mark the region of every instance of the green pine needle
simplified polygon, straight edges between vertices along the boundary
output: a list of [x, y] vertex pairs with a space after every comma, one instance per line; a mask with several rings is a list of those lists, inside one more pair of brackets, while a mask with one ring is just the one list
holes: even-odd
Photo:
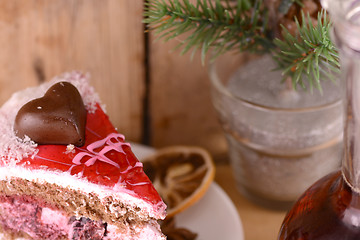
[[[149, 0], [145, 7], [145, 17], [144, 22], [148, 24], [150, 30], [153, 30], [156, 36], [167, 41], [171, 39], [177, 38], [185, 33], [191, 33], [179, 42], [178, 48], [182, 48], [182, 54], [187, 53], [191, 48], [200, 49], [203, 63], [209, 50], [212, 49], [214, 58], [227, 51], [234, 49], [241, 51], [264, 52], [273, 46], [273, 42], [266, 37], [269, 33], [267, 27], [267, 15], [266, 10], [261, 10], [262, 0], [198, 0], [195, 6], [187, 0], [170, 0], [166, 2], [162, 0]], [[258, 9], [255, 11], [249, 11], [253, 9]]]
[[309, 16], [302, 13], [302, 25], [296, 18], [296, 23], [298, 31], [297, 35], [293, 35], [283, 26], [283, 40], [275, 39], [274, 42], [277, 48], [273, 53], [273, 57], [277, 62], [279, 67], [278, 68], [283, 70], [283, 75], [284, 79], [291, 78], [295, 87], [299, 85], [305, 88], [304, 79], [308, 80], [311, 91], [313, 85], [321, 91], [320, 79], [326, 79], [335, 80], [340, 68], [338, 53], [330, 38], [330, 34], [331, 24], [324, 10], [318, 13], [318, 23], [314, 26]]
[[[188, 0], [148, 0], [145, 6], [144, 21], [147, 25], [149, 30], [154, 32], [158, 39], [168, 40], [175, 39], [180, 40], [175, 49], [181, 49], [181, 55], [190, 52], [192, 56], [200, 50], [203, 63], [207, 54], [211, 49], [213, 59], [226, 52], [232, 50], [260, 53], [271, 52], [278, 65], [278, 69], [282, 71], [284, 79], [291, 78], [294, 88], [298, 86], [304, 88], [308, 86], [312, 91], [314, 87], [321, 91], [321, 80], [328, 79], [335, 80], [340, 68], [338, 53], [329, 36], [331, 24], [324, 10], [319, 13], [317, 24], [313, 24], [309, 15], [302, 14], [300, 23], [296, 18], [297, 33], [293, 36], [283, 25], [281, 39], [274, 39], [269, 25], [268, 11], [264, 5], [264, 0], [197, 0], [195, 5]], [[278, 9], [279, 13], [285, 14], [293, 3], [302, 6], [302, 0], [282, 0]]]

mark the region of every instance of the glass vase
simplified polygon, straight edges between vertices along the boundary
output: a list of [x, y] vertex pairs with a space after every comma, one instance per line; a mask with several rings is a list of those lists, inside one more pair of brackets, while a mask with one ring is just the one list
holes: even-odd
[[331, 0], [323, 3], [323, 6], [329, 9], [331, 19], [334, 24], [332, 38], [339, 48], [342, 76], [343, 81], [344, 79], [345, 91], [344, 100], [345, 104], [344, 153], [341, 170], [330, 174], [320, 180], [311, 186], [299, 199], [284, 219], [279, 235], [279, 240], [356, 240], [360, 239], [360, 1], [356, 0]]
[[338, 84], [330, 81], [324, 81], [322, 94], [316, 89], [311, 90], [293, 89], [291, 83], [283, 82], [281, 72], [273, 70], [276, 66], [271, 56], [252, 56], [228, 53], [209, 65], [209, 72], [212, 88], [212, 99], [227, 140], [229, 157], [239, 191], [253, 202], [272, 209], [288, 210], [297, 198], [316, 180], [340, 167], [342, 151], [342, 132], [343, 128], [341, 95]]

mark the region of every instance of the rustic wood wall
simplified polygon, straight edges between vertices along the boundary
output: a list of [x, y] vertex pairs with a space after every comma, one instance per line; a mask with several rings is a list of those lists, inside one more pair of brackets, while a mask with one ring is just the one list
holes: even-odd
[[207, 66], [202, 65], [199, 53], [191, 61], [189, 54], [180, 57], [179, 52], [173, 52], [174, 47], [178, 44], [176, 40], [166, 43], [158, 41], [154, 41], [155, 37], [152, 34], [150, 42], [150, 83], [150, 106], [152, 119], [151, 124], [151, 128], [153, 131], [151, 141], [154, 146], [159, 147], [177, 144], [187, 144], [198, 145], [206, 148], [214, 154], [219, 154], [223, 153], [226, 147], [224, 138], [217, 120], [216, 114], [211, 102], [210, 87], [207, 71]]
[[149, 35], [148, 49], [145, 46], [144, 27], [142, 23], [143, 1], [137, 0], [0, 0], [0, 41], [1, 45], [0, 60], [0, 101], [1, 105], [13, 92], [28, 86], [36, 85], [66, 71], [79, 70], [91, 73], [92, 82], [106, 106], [108, 114], [116, 127], [127, 136], [128, 140], [140, 142], [144, 141], [156, 147], [160, 147], [177, 144], [200, 145], [214, 152], [225, 147], [224, 141], [211, 104], [209, 86], [206, 70], [201, 64], [198, 56], [191, 62], [188, 56], [182, 56], [171, 51], [176, 42], [163, 43], [153, 41], [154, 37]]
[[78, 70], [89, 72], [92, 77], [92, 83], [96, 88], [107, 107], [108, 112], [115, 125], [125, 133], [130, 139], [139, 140], [142, 135], [142, 125], [144, 86], [144, 34], [141, 18], [143, 7], [143, 1], [113, 0], [0, 0], [0, 40], [1, 44], [0, 61], [0, 98], [1, 104], [9, 97], [11, 93], [22, 88], [35, 85], [65, 71]]

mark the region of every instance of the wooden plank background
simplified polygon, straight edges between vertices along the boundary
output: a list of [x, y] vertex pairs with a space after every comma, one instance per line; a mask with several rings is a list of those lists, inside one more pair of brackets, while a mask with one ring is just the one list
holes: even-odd
[[178, 44], [176, 40], [166, 43], [159, 41], [154, 41], [155, 37], [151, 35], [149, 57], [150, 55], [150, 73], [151, 77], [150, 86], [151, 93], [150, 106], [152, 119], [151, 124], [151, 128], [153, 131], [151, 142], [155, 147], [159, 147], [177, 144], [197, 145], [206, 148], [213, 154], [220, 155], [226, 150], [226, 144], [211, 101], [210, 83], [208, 78], [207, 67], [202, 65], [199, 53], [191, 61], [189, 54], [180, 56], [178, 51], [174, 53], [173, 49]]
[[0, 0], [0, 42], [2, 47], [0, 57], [0, 98], [1, 104], [9, 97], [11, 93], [22, 88], [35, 85], [65, 71], [78, 70], [91, 73], [93, 83], [107, 107], [107, 111], [115, 125], [127, 135], [129, 139], [138, 140], [142, 137], [142, 123], [144, 88], [144, 43], [143, 26], [141, 19], [143, 8], [143, 1], [108, 0]]
[[107, 112], [116, 127], [131, 141], [144, 142], [156, 147], [181, 144], [202, 146], [215, 153], [225, 148], [224, 139], [211, 104], [209, 85], [206, 68], [200, 64], [199, 55], [191, 62], [188, 56], [182, 56], [171, 51], [176, 42], [163, 43], [153, 41], [154, 37], [150, 35], [147, 49], [144, 39], [144, 27], [142, 23], [143, 1], [138, 0], [0, 0], [0, 41], [1, 45], [0, 64], [0, 101], [1, 105], [13, 92], [23, 88], [36, 85], [66, 71], [79, 70], [91, 73], [92, 82], [107, 107]]

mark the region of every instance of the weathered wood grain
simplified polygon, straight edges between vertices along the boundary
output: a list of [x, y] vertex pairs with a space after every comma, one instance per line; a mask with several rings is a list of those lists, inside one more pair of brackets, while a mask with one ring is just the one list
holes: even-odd
[[144, 39], [142, 19], [143, 1], [114, 0], [0, 0], [0, 42], [1, 46], [0, 61], [0, 103], [4, 102], [13, 92], [28, 86], [33, 86], [65, 71], [78, 70], [89, 72], [92, 77], [92, 82], [107, 108], [107, 112], [116, 127], [127, 136], [128, 140], [140, 141], [142, 133], [144, 86]]
[[198, 55], [191, 61], [189, 55], [179, 56], [179, 52], [173, 52], [172, 50], [177, 44], [176, 40], [165, 43], [161, 41], [154, 41], [155, 37], [151, 34], [150, 49], [150, 107], [152, 119], [151, 124], [152, 135], [151, 140], [152, 144], [156, 147], [162, 147], [172, 145], [184, 144], [189, 145], [197, 145], [205, 148], [214, 154], [224, 153], [226, 150], [226, 144], [211, 101], [210, 84], [207, 72], [207, 67], [201, 64], [200, 56]]

